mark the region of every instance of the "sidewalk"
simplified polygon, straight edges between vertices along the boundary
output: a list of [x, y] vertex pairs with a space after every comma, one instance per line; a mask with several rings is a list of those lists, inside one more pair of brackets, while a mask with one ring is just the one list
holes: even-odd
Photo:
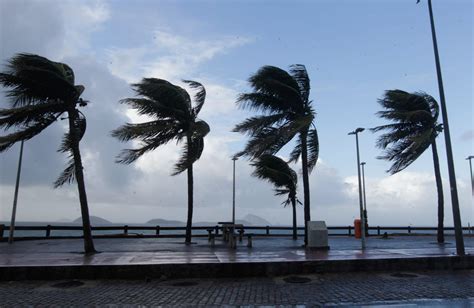
[[247, 248], [244, 240], [234, 251], [217, 238], [215, 247], [210, 247], [207, 239], [197, 238], [192, 245], [184, 245], [183, 239], [145, 239], [141, 238], [95, 239], [95, 245], [99, 253], [86, 257], [82, 252], [82, 243], [81, 239], [20, 241], [10, 245], [0, 242], [0, 272], [2, 279], [55, 279], [79, 277], [84, 278], [123, 278], [158, 277], [164, 276], [176, 278], [191, 277], [232, 277], [278, 275], [302, 273], [350, 271], [436, 269], [474, 269], [474, 238], [465, 236], [466, 256], [461, 258], [455, 255], [454, 238], [447, 236], [445, 245], [437, 245], [435, 236], [398, 236], [387, 239], [372, 237], [367, 240], [367, 249], [361, 252], [360, 241], [350, 237], [330, 237], [329, 243], [331, 247], [330, 251], [311, 250], [302, 248], [302, 240], [296, 241], [286, 238], [257, 237], [253, 241], [253, 248]]

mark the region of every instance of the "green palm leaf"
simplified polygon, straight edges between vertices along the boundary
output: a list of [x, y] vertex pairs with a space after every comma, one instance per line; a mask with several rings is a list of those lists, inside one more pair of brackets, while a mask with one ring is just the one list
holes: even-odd
[[431, 144], [442, 129], [441, 125], [436, 122], [439, 114], [439, 107], [436, 101], [430, 96], [422, 92], [409, 93], [401, 90], [386, 91], [384, 95], [378, 102], [385, 109], [376, 113], [380, 117], [392, 121], [393, 123], [376, 127], [370, 130], [374, 132], [384, 131], [385, 133], [378, 137], [376, 145], [385, 151], [377, 158], [393, 162], [392, 165], [387, 171], [392, 174], [399, 172], [413, 163]]

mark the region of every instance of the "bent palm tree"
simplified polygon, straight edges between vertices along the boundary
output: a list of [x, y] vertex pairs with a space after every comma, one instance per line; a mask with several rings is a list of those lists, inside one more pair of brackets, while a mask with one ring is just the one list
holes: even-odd
[[377, 112], [377, 116], [395, 122], [391, 124], [379, 126], [372, 129], [373, 132], [386, 131], [386, 133], [380, 136], [377, 141], [377, 147], [384, 149], [384, 155], [377, 158], [394, 162], [387, 172], [393, 174], [398, 173], [410, 165], [431, 145], [434, 165], [434, 169], [438, 196], [438, 222], [437, 239], [439, 243], [444, 243], [444, 200], [441, 176], [436, 142], [436, 138], [443, 129], [442, 125], [437, 122], [439, 112], [439, 108], [438, 104], [434, 98], [427, 94], [422, 92], [410, 93], [400, 90], [388, 90], [385, 94], [378, 102], [385, 110]]
[[29, 54], [18, 54], [10, 60], [6, 71], [0, 74], [0, 83], [7, 88], [7, 95], [11, 100], [10, 108], [0, 110], [0, 128], [7, 130], [16, 126], [16, 131], [8, 135], [0, 137], [0, 152], [7, 150], [16, 142], [28, 140], [40, 133], [59, 118], [63, 113], [67, 113], [69, 122], [69, 132], [65, 134], [59, 152], [68, 153], [70, 160], [66, 168], [54, 184], [55, 188], [77, 180], [83, 225], [85, 253], [91, 253], [95, 252], [92, 238], [81, 156], [79, 148], [79, 142], [82, 138], [86, 129], [86, 120], [83, 114], [77, 109], [77, 105], [84, 107], [87, 103], [79, 97], [85, 89], [82, 85], [74, 85], [74, 74], [71, 68], [65, 64], [51, 61], [43, 57]]
[[111, 135], [122, 141], [137, 140], [141, 142], [141, 146], [136, 149], [125, 149], [117, 158], [118, 163], [130, 164], [146, 153], [173, 140], [185, 143], [181, 157], [175, 166], [175, 170], [172, 175], [178, 175], [187, 169], [188, 193], [188, 210], [185, 243], [191, 243], [191, 233], [193, 210], [193, 165], [200, 157], [204, 148], [204, 138], [210, 131], [209, 125], [197, 117], [205, 101], [206, 91], [202, 84], [194, 81], [184, 80], [191, 88], [198, 89], [194, 99], [195, 104], [193, 108], [190, 96], [186, 90], [165, 80], [153, 78], [144, 78], [141, 82], [132, 85], [134, 90], [140, 97], [128, 98], [121, 101], [136, 109], [140, 115], [147, 115], [154, 118], [152, 121], [138, 124], [128, 123], [113, 131]]
[[285, 161], [275, 156], [264, 154], [251, 163], [256, 168], [252, 174], [254, 176], [261, 179], [266, 180], [275, 186], [275, 195], [287, 195], [287, 199], [282, 203], [285, 207], [290, 204], [292, 205], [293, 213], [293, 239], [297, 240], [296, 202], [301, 203], [296, 197], [297, 189], [297, 175], [295, 171], [289, 167]]
[[297, 64], [290, 67], [289, 73], [277, 67], [271, 66], [264, 66], [248, 80], [255, 92], [240, 94], [237, 104], [242, 108], [257, 111], [263, 114], [249, 118], [235, 127], [233, 131], [247, 134], [250, 138], [244, 150], [236, 155], [245, 155], [252, 159], [257, 158], [264, 154], [275, 154], [297, 135], [297, 143], [290, 155], [290, 162], [296, 162], [301, 156], [304, 197], [305, 243], [307, 245], [307, 223], [311, 220], [310, 209], [309, 174], [317, 163], [319, 152], [319, 144], [317, 131], [313, 124], [315, 113], [311, 105], [312, 101], [309, 100], [310, 82], [305, 66]]

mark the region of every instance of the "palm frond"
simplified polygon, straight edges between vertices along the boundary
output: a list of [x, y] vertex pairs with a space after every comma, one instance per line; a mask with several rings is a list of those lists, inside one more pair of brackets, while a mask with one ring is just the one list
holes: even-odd
[[204, 148], [204, 138], [200, 137], [195, 137], [197, 138], [192, 138], [190, 143], [186, 142], [183, 147], [182, 155], [178, 161], [175, 165], [173, 173], [170, 175], [174, 176], [179, 174], [185, 171], [195, 162], [200, 158]]
[[308, 74], [304, 65], [300, 64], [295, 64], [290, 66], [290, 73], [294, 79], [298, 84], [301, 96], [303, 101], [307, 104], [309, 100], [310, 88], [310, 80]]
[[31, 105], [43, 102], [49, 100], [57, 99], [65, 102], [78, 97], [77, 89], [74, 86], [74, 76], [71, 69], [65, 64], [51, 61], [46, 58], [35, 55], [27, 54], [18, 54], [11, 59], [8, 64], [5, 72], [0, 73], [0, 83], [7, 89], [6, 93], [12, 103], [12, 107]]
[[[131, 85], [137, 94], [153, 102], [147, 107], [154, 109], [157, 116], [159, 116], [163, 111], [168, 113], [171, 109], [175, 114], [175, 116], [180, 117], [184, 119], [188, 119], [192, 118], [192, 114], [191, 99], [188, 93], [184, 89], [165, 80], [154, 78], [145, 78], [139, 83]], [[126, 103], [129, 103], [129, 100], [125, 100]]]
[[67, 183], [72, 184], [75, 180], [75, 165], [74, 160], [75, 159], [71, 158], [70, 159], [67, 166], [63, 171], [56, 181], [54, 183], [54, 188], [58, 188]]
[[249, 82], [256, 92], [272, 95], [286, 101], [297, 102], [293, 104], [293, 108], [303, 107], [303, 103], [300, 92], [298, 83], [296, 81], [288, 72], [277, 67], [271, 66], [264, 66], [255, 74], [249, 78]]
[[316, 129], [310, 129], [308, 133], [307, 143], [308, 145], [308, 169], [310, 173], [311, 173], [314, 167], [315, 167], [318, 160], [319, 154], [319, 143], [318, 134]]
[[297, 140], [295, 146], [291, 152], [290, 155], [289, 163], [296, 163], [299, 159], [301, 155], [302, 151], [302, 145], [301, 134], [298, 134]]
[[295, 171], [289, 167], [289, 166], [284, 160], [273, 155], [263, 155], [254, 160], [251, 164], [255, 169], [252, 173], [252, 176], [267, 181], [275, 186], [275, 195], [281, 195], [288, 194], [289, 198], [296, 195], [297, 183], [297, 175]]
[[196, 118], [198, 115], [205, 101], [206, 95], [206, 91], [204, 87], [201, 83], [195, 81], [189, 80], [183, 80], [183, 82], [187, 83], [190, 87], [194, 89], [198, 89], [198, 90], [194, 97], [194, 100], [196, 104], [193, 108], [193, 113]]
[[390, 90], [385, 92], [384, 96], [378, 100], [379, 104], [386, 109], [376, 113], [379, 117], [387, 119], [394, 123], [387, 124], [370, 129], [374, 132], [385, 131], [385, 133], [378, 137], [376, 145], [384, 150], [382, 155], [377, 158], [391, 161], [392, 165], [387, 172], [394, 174], [406, 168], [416, 160], [431, 144], [442, 129], [437, 122], [437, 118], [439, 114], [439, 108], [437, 102], [430, 96], [423, 92], [410, 93], [400, 90]]
[[51, 124], [56, 121], [56, 117], [52, 115], [48, 115], [39, 119], [35, 122], [21, 128], [21, 130], [15, 132], [5, 136], [0, 136], [0, 153], [8, 149], [16, 143], [16, 142], [29, 140], [40, 133]]
[[171, 135], [178, 135], [180, 132], [180, 123], [174, 120], [170, 119], [164, 120], [158, 120], [142, 123], [135, 124], [129, 123], [122, 126], [117, 129], [112, 131], [111, 135], [116, 138], [123, 142], [133, 140], [137, 140], [144, 141], [155, 138], [159, 138], [163, 136], [167, 137]]
[[273, 126], [277, 126], [283, 123], [287, 116], [285, 113], [279, 113], [273, 115], [252, 117], [248, 118], [244, 121], [236, 126], [232, 131], [234, 132], [238, 132], [252, 136], [258, 135], [261, 131], [267, 127]]
[[22, 127], [26, 127], [30, 126], [30, 124], [41, 121], [42, 117], [56, 115], [57, 118], [61, 114], [66, 111], [66, 105], [59, 102], [52, 102], [50, 103], [43, 103], [35, 105], [29, 105], [21, 107], [6, 109], [0, 109], [0, 128], [7, 130], [13, 126]]
[[253, 93], [248, 93], [240, 94], [236, 103], [242, 109], [246, 109], [252, 111], [258, 111], [269, 114], [276, 113], [287, 112], [291, 107], [288, 102], [276, 96], [270, 94], [255, 92]]

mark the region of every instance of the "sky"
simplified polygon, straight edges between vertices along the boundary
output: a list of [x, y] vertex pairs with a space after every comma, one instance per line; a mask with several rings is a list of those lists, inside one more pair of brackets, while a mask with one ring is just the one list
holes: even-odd
[[[76, 83], [86, 86], [82, 97], [91, 102], [83, 110], [89, 124], [81, 145], [90, 213], [114, 222], [143, 223], [154, 218], [186, 220], [186, 175], [170, 176], [173, 165], [179, 156], [180, 146], [172, 143], [147, 154], [132, 165], [120, 165], [113, 162], [121, 150], [134, 144], [121, 144], [110, 136], [110, 131], [127, 122], [137, 123], [147, 121], [118, 103], [121, 99], [134, 96], [129, 85], [147, 77], [163, 78], [181, 86], [181, 79], [192, 79], [204, 84], [207, 91], [206, 102], [199, 116], [212, 126], [201, 158], [195, 165], [195, 190], [194, 221], [220, 221], [231, 219], [232, 189], [232, 155], [243, 148], [246, 138], [230, 130], [252, 113], [236, 108], [235, 101], [239, 93], [250, 91], [247, 79], [263, 65], [273, 65], [286, 69], [292, 64], [305, 64], [311, 80], [310, 98], [317, 113], [315, 121], [320, 141], [320, 158], [310, 177], [312, 220], [325, 220], [328, 225], [350, 225], [359, 214], [355, 138], [346, 134], [358, 127], [370, 128], [386, 123], [374, 115], [380, 110], [377, 100], [387, 90], [424, 91], [439, 99], [428, 14], [427, 1], [403, 0], [378, 1], [374, 0], [258, 1], [241, 0], [225, 1], [162, 1], [140, 0], [134, 1], [0, 0], [0, 64], [2, 68], [15, 53], [25, 52], [38, 54], [70, 65], [76, 73]], [[474, 223], [474, 213], [467, 156], [474, 154], [473, 71], [473, 4], [471, 0], [433, 1], [463, 224]], [[382, 153], [375, 147], [376, 135], [367, 130], [360, 134], [360, 155], [365, 163], [366, 187], [369, 224], [384, 226], [402, 225], [435, 226], [437, 221], [437, 201], [431, 150], [426, 151], [413, 165], [392, 177], [385, 172], [391, 165], [375, 158]], [[53, 183], [66, 164], [66, 156], [56, 152], [67, 126], [66, 121], [59, 121], [25, 144], [17, 217], [18, 221], [55, 221], [80, 217], [76, 184], [53, 190]], [[274, 224], [291, 225], [291, 209], [281, 206], [282, 198], [274, 196], [271, 185], [251, 177], [252, 170], [247, 160], [236, 161], [236, 217], [257, 214]], [[0, 154], [0, 221], [10, 219], [19, 149], [19, 144]], [[445, 225], [452, 225], [452, 220], [444, 137], [439, 135], [438, 144], [445, 195]], [[7, 106], [4, 89], [0, 89], [0, 109]], [[292, 143], [277, 154], [287, 159]], [[303, 211], [301, 206], [298, 210], [298, 222], [302, 223]], [[300, 173], [298, 164], [291, 166]]]

